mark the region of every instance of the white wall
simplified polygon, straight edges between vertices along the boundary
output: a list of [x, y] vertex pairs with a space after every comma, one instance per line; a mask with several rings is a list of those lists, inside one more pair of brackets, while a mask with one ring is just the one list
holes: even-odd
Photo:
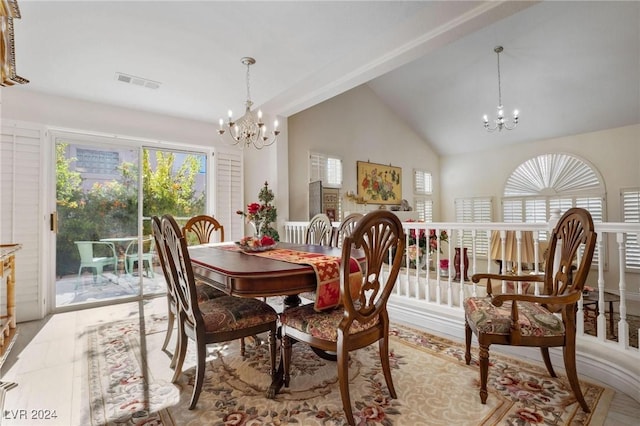
[[[412, 172], [414, 168], [429, 170], [434, 176], [434, 208], [436, 212], [434, 220], [440, 220], [438, 213], [439, 177], [439, 159], [432, 149], [380, 100], [368, 86], [362, 85], [345, 93], [292, 116], [288, 120], [289, 140], [289, 180], [290, 200], [289, 206], [291, 220], [308, 220], [308, 156], [311, 151], [342, 157], [343, 163], [343, 179], [342, 196], [348, 191], [357, 192], [356, 179], [356, 161], [370, 161], [374, 163], [389, 164], [402, 168], [402, 197], [413, 203], [413, 189]], [[344, 210], [358, 207], [347, 203]]]
[[[218, 122], [212, 119], [211, 123], [121, 108], [36, 92], [22, 87], [13, 87], [3, 91], [3, 99], [2, 118], [23, 121], [40, 124], [46, 127], [55, 127], [136, 138], [201, 147], [231, 149], [218, 140]], [[287, 136], [286, 123], [280, 127], [283, 131], [276, 144], [256, 153], [246, 150], [245, 161], [244, 191], [247, 202], [257, 200], [257, 195], [265, 180], [268, 180], [274, 190], [278, 211], [286, 214], [288, 209], [286, 187], [287, 177], [286, 171]], [[265, 117], [266, 120], [272, 121], [271, 117]]]

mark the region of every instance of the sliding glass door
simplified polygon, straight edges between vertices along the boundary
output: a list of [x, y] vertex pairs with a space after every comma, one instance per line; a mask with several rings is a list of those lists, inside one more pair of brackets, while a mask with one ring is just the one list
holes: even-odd
[[56, 142], [56, 210], [57, 214], [55, 308], [84, 307], [88, 304], [93, 305], [110, 304], [117, 300], [136, 300], [143, 296], [166, 293], [166, 283], [156, 255], [154, 242], [151, 233], [150, 217], [170, 213], [181, 220], [206, 211], [207, 156], [202, 153], [193, 153], [111, 144], [103, 139], [92, 142], [91, 138], [57, 137]]

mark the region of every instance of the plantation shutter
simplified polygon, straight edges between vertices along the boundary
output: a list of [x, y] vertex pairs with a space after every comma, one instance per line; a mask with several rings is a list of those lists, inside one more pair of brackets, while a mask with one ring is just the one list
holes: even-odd
[[426, 222], [433, 222], [433, 201], [429, 199], [423, 198], [416, 198], [414, 202], [415, 211], [418, 213], [418, 220]]
[[594, 222], [601, 223], [604, 221], [604, 213], [603, 208], [604, 200], [599, 197], [577, 197], [576, 200], [576, 206], [588, 210], [591, 215]]
[[309, 182], [322, 181], [323, 187], [342, 188], [342, 159], [335, 157], [331, 157], [327, 155], [319, 153], [310, 153], [309, 164]]
[[[640, 223], [640, 189], [635, 189], [633, 190], [625, 190], [621, 191], [621, 199], [623, 214], [623, 222]], [[640, 269], [640, 234], [627, 233], [626, 248], [626, 268], [637, 270]]]
[[521, 198], [516, 200], [503, 200], [503, 222], [510, 223], [518, 223], [523, 222], [523, 213], [522, 202]]
[[244, 234], [244, 221], [241, 215], [235, 214], [239, 210], [244, 210], [242, 179], [243, 174], [242, 163], [242, 156], [240, 152], [224, 151], [216, 151], [214, 156], [215, 162], [214, 181], [215, 179], [215, 204], [216, 208], [215, 217], [224, 227], [226, 241], [238, 241]]
[[[18, 322], [40, 319], [44, 316], [45, 297], [42, 284], [46, 272], [43, 267], [43, 232], [46, 223], [45, 218], [42, 193], [44, 187], [43, 128], [25, 123], [4, 122], [1, 129], [0, 150], [0, 238], [1, 244], [18, 243], [22, 244], [22, 249], [16, 253], [16, 285], [15, 289], [16, 315]], [[6, 298], [2, 297], [2, 312], [6, 312]], [[7, 294], [4, 279], [0, 294]]]
[[[456, 199], [455, 203], [456, 217], [456, 222], [471, 223], [487, 223], [492, 221], [492, 207], [491, 198], [468, 198], [466, 199]], [[479, 255], [488, 255], [489, 241], [485, 238], [478, 238], [475, 243], [476, 245], [476, 253]], [[463, 245], [469, 248], [473, 246], [473, 239], [471, 231], [463, 231], [461, 236]], [[452, 243], [459, 247], [460, 241], [453, 241]]]
[[414, 193], [423, 195], [432, 194], [432, 178], [431, 174], [425, 171], [419, 170], [414, 170]]

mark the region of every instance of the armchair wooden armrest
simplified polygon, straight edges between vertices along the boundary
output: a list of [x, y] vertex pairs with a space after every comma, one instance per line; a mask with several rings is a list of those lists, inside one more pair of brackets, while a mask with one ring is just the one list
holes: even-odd
[[493, 294], [491, 282], [492, 279], [497, 280], [501, 280], [519, 282], [544, 282], [544, 275], [507, 275], [484, 273], [473, 274], [471, 278], [472, 282], [477, 283], [481, 280], [486, 279], [487, 283], [486, 289], [488, 295], [492, 296]]
[[562, 295], [555, 296], [551, 295], [539, 295], [517, 294], [503, 294], [492, 296], [492, 303], [496, 306], [501, 306], [506, 301], [510, 301], [514, 302], [513, 305], [516, 305], [518, 301], [537, 303], [546, 306], [555, 305], [553, 306], [571, 304], [577, 302], [581, 296], [580, 292], [575, 291]]

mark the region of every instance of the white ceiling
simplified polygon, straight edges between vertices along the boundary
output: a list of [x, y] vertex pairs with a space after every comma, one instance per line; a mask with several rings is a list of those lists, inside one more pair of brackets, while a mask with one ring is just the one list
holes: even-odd
[[[245, 69], [239, 58], [252, 55], [258, 62], [251, 69], [251, 93], [254, 103], [270, 113], [287, 117], [365, 82], [441, 155], [453, 154], [640, 123], [640, 2], [533, 2], [337, 1], [262, 2], [200, 1], [48, 1], [18, 0], [22, 18], [14, 21], [17, 73], [31, 81], [27, 86], [7, 90], [30, 90], [215, 123], [231, 108], [239, 116], [245, 99]], [[496, 44], [506, 48], [501, 55], [502, 95], [505, 110], [520, 109], [521, 120], [517, 130], [488, 134], [482, 127], [482, 114], [494, 116], [497, 102]], [[116, 71], [162, 83], [157, 91], [116, 81]]]

